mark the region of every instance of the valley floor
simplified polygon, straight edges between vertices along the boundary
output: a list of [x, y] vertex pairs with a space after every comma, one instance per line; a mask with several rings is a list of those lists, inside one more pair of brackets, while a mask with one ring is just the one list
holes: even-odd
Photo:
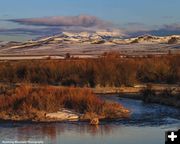
[[180, 49], [180, 45], [179, 43], [177, 44], [131, 44], [111, 45], [113, 44], [108, 45], [102, 44], [72, 44], [60, 45], [54, 44], [48, 45], [44, 45], [36, 47], [32, 46], [23, 48], [4, 47], [0, 47], [0, 60], [6, 59], [5, 60], [14, 58], [19, 59], [19, 58], [30, 59], [42, 59], [43, 57], [50, 56], [55, 59], [57, 58], [60, 59], [66, 55], [66, 53], [70, 53], [72, 56], [82, 58], [97, 57], [102, 54], [106, 52], [114, 51], [119, 52], [124, 55], [136, 56], [151, 55], [159, 55], [168, 54], [170, 50], [172, 54], [179, 54], [180, 52], [179, 47]]

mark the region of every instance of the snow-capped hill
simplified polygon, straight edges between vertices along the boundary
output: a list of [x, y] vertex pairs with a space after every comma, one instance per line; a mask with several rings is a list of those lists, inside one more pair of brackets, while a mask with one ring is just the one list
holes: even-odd
[[24, 42], [0, 42], [0, 54], [19, 55], [59, 55], [64, 55], [67, 53], [72, 53], [80, 55], [83, 54], [87, 55], [100, 54], [104, 52], [111, 51], [119, 51], [125, 53], [132, 54], [136, 53], [137, 54], [145, 54], [149, 53], [151, 54], [155, 52], [159, 53], [163, 51], [163, 53], [167, 53], [167, 51], [174, 51], [171, 53], [179, 53], [180, 47], [180, 35], [174, 35], [170, 36], [162, 37], [147, 35], [142, 36], [133, 38], [129, 38], [125, 39], [107, 32], [83, 32], [79, 33], [69, 32], [64, 32], [57, 35], [50, 36]]
[[62, 35], [62, 37], [72, 39], [72, 38], [82, 40], [82, 41], [85, 40], [97, 39], [101, 39], [101, 36], [97, 35], [96, 33], [84, 32], [77, 33], [63, 32]]
[[[60, 34], [52, 36], [40, 38], [40, 39], [28, 41], [23, 43], [17, 43], [13, 42], [9, 43], [3, 45], [3, 47], [10, 49], [28, 48], [43, 47], [50, 47], [53, 45], [59, 46], [59, 45], [63, 46], [72, 45], [82, 45], [80, 44], [89, 45], [115, 45], [120, 45], [139, 44], [146, 44], [144, 45], [153, 44], [170, 44], [168, 45], [175, 44], [180, 44], [180, 35], [174, 35], [170, 36], [162, 37], [147, 35], [142, 36], [134, 38], [124, 39], [120, 37], [114, 37], [117, 36], [116, 33], [110, 32], [105, 32], [101, 31], [103, 32], [82, 32], [78, 33], [68, 32], [64, 32]], [[2, 48], [2, 43], [1, 46]]]
[[173, 44], [180, 43], [180, 36], [178, 35], [174, 35], [167, 37], [168, 41], [168, 44]]
[[65, 32], [62, 32], [63, 37], [64, 36], [71, 37], [77, 36], [78, 33]]
[[40, 44], [57, 43], [62, 43], [60, 44], [67, 43], [65, 44], [77, 43], [96, 44], [106, 44], [106, 43], [114, 45], [114, 44], [118, 45], [119, 44], [133, 44], [137, 43], [142, 44], [173, 44], [180, 43], [180, 35], [175, 35], [162, 37], [147, 35], [140, 36], [135, 38], [123, 39], [119, 37], [114, 37], [116, 36], [111, 34], [113, 33], [95, 32], [96, 33], [88, 32], [84, 32], [76, 33], [64, 32], [61, 34], [49, 37], [42, 38], [34, 41], [29, 41], [23, 44], [25, 44], [32, 43], [30, 44], [36, 43]]
[[164, 43], [171, 44], [180, 42], [180, 37], [179, 35], [175, 35], [162, 37], [147, 35], [143, 36], [142, 36], [135, 38], [127, 39], [126, 41], [130, 43], [142, 43], [146, 44], [150, 43], [151, 45], [151, 43], [158, 44]]
[[121, 37], [121, 33], [118, 31], [97, 31], [96, 33], [101, 36], [104, 37], [104, 36], [107, 37]]
[[99, 37], [97, 38], [104, 37], [112, 37], [110, 38], [116, 37], [120, 37], [120, 35], [121, 37], [120, 32], [116, 31], [118, 32], [114, 31], [98, 31], [94, 32], [86, 32], [74, 33], [76, 32], [72, 33], [73, 32], [69, 33], [71, 32], [65, 32], [61, 33], [65, 36], [70, 37], [75, 37], [90, 38], [95, 38]]

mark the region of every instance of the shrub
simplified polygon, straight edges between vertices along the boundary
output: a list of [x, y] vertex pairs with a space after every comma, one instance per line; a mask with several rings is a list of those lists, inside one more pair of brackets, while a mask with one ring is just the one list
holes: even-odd
[[88, 89], [75, 88], [71, 87], [70, 88], [62, 87], [42, 86], [22, 85], [18, 87], [17, 87], [6, 95], [0, 95], [0, 112], [4, 111], [18, 114], [19, 113], [23, 113], [28, 114], [32, 113], [32, 111], [36, 110], [38, 111], [55, 112], [59, 110], [61, 108], [66, 108], [75, 110], [76, 112], [83, 113], [94, 113], [98, 115], [109, 117], [113, 117], [115, 116], [117, 117], [124, 116], [122, 111], [123, 107], [119, 104], [107, 103], [99, 98], [95, 95], [94, 95], [92, 91]]
[[73, 58], [66, 60], [30, 60], [20, 61], [4, 62], [0, 62], [0, 82], [8, 82], [13, 83], [26, 82], [44, 84], [58, 85], [69, 86], [90, 87], [94, 87], [98, 85], [105, 86], [114, 86], [118, 87], [122, 85], [128, 86], [137, 83], [150, 83], [148, 82], [157, 83], [178, 83], [180, 80], [180, 64], [179, 55], [169, 55], [160, 57], [140, 58], [121, 58], [119, 53], [112, 52], [106, 54], [104, 56], [94, 59], [73, 59]]

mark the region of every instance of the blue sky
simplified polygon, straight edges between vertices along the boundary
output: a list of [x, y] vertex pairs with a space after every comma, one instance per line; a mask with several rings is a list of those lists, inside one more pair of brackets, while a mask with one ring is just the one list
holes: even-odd
[[17, 18], [41, 17], [48, 16], [69, 15], [67, 16], [83, 14], [93, 15], [112, 22], [116, 24], [121, 25], [128, 23], [142, 23], [150, 25], [156, 25], [176, 23], [180, 23], [180, 0], [0, 0], [0, 19]]
[[[14, 22], [5, 21], [9, 19], [34, 18], [39, 18], [51, 16], [75, 16], [83, 14], [84, 15], [88, 15], [95, 16], [101, 19], [112, 23], [121, 29], [128, 29], [132, 31], [137, 30], [135, 31], [142, 30], [160, 28], [160, 33], [162, 33], [162, 26], [164, 31], [164, 25], [175, 25], [176, 27], [173, 32], [171, 28], [169, 29], [171, 30], [170, 34], [174, 34], [178, 28], [180, 33], [180, 0], [0, 0], [0, 34], [3, 35], [4, 41], [6, 34], [3, 29], [27, 28], [33, 28], [36, 26], [28, 25], [24, 25]], [[159, 33], [159, 31], [151, 33], [154, 34]], [[11, 33], [15, 31], [11, 31]], [[169, 35], [169, 31], [167, 32]], [[0, 38], [1, 41], [2, 36]]]

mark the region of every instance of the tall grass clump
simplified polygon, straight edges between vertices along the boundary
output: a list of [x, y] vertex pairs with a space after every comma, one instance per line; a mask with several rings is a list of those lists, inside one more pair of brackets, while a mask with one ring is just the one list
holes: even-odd
[[106, 102], [103, 100], [97, 97], [91, 90], [84, 88], [63, 87], [43, 86], [22, 85], [17, 87], [6, 92], [6, 95], [2, 94], [0, 96], [0, 112], [8, 112], [12, 114], [30, 114], [35, 111], [55, 112], [59, 110], [60, 108], [64, 108], [71, 109], [77, 112], [82, 114], [91, 113], [104, 117], [122, 117], [125, 115], [124, 108], [119, 104], [112, 103]]

